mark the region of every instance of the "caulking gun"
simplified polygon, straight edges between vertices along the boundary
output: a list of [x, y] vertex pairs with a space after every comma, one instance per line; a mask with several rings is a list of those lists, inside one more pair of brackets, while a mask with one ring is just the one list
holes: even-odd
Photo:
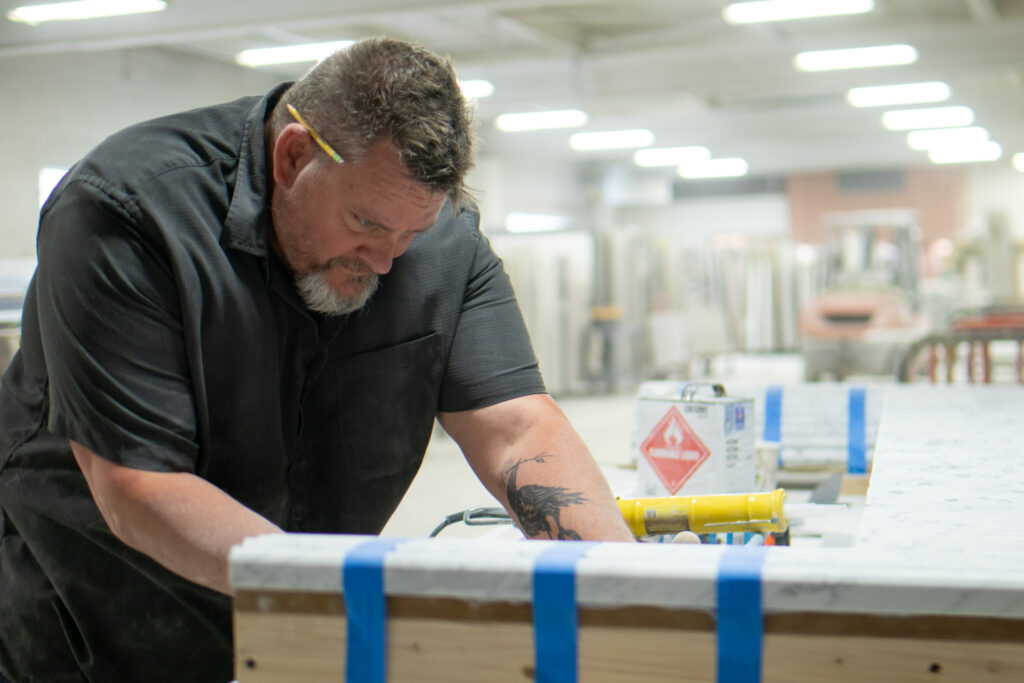
[[688, 530], [698, 534], [741, 532], [784, 532], [790, 524], [783, 507], [786, 494], [784, 488], [768, 492], [667, 497], [633, 498], [617, 498], [618, 506], [631, 531], [638, 537], [677, 533]]

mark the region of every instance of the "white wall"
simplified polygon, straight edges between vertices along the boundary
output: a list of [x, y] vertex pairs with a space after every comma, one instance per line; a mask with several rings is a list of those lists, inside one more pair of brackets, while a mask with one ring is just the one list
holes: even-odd
[[1024, 173], [1016, 171], [1005, 161], [989, 164], [978, 164], [972, 167], [968, 175], [968, 184], [967, 201], [968, 213], [967, 224], [964, 228], [964, 237], [977, 236], [983, 233], [992, 215], [1001, 215], [1005, 218], [1007, 226], [1018, 241], [1024, 240]]
[[785, 238], [789, 233], [790, 216], [786, 197], [781, 194], [756, 194], [682, 199], [663, 207], [618, 210], [618, 220], [623, 224], [634, 225], [658, 234], [671, 235], [676, 241], [695, 247], [705, 247], [712, 236], [731, 233], [738, 233]]
[[467, 184], [473, 189], [481, 210], [481, 224], [486, 233], [504, 231], [505, 216], [511, 212], [519, 212], [566, 216], [574, 219], [572, 227], [591, 227], [582, 223], [582, 190], [578, 180], [576, 168], [563, 160], [532, 156], [500, 157], [490, 152], [486, 139], [479, 146], [476, 166], [467, 178]]
[[106, 52], [89, 52], [4, 59], [3, 92], [4, 103], [0, 145], [4, 155], [0, 170], [0, 206], [4, 206], [0, 243], [0, 257], [34, 257], [38, 211], [37, 173], [45, 166], [67, 168], [109, 134], [129, 124], [176, 111], [266, 92], [277, 80], [248, 69], [236, 68], [161, 50], [149, 49]]

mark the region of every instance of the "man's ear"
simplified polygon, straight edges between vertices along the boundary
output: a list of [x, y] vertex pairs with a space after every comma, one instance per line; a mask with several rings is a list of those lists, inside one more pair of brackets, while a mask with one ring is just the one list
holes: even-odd
[[277, 136], [274, 143], [273, 156], [273, 174], [275, 184], [282, 187], [290, 187], [295, 181], [299, 173], [306, 164], [311, 162], [315, 151], [310, 143], [309, 135], [299, 123], [292, 123], [285, 126]]

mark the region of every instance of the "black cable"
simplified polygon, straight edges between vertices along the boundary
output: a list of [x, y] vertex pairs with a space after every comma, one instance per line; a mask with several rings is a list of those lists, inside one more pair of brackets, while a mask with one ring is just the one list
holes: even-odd
[[440, 523], [429, 535], [429, 537], [436, 537], [444, 528], [462, 520], [464, 516], [464, 512], [449, 514], [442, 523]]
[[[495, 524], [512, 523], [511, 516], [501, 507], [477, 507], [448, 515], [430, 534], [429, 537], [435, 537], [446, 527], [457, 522], [462, 521], [468, 525], [481, 524]], [[492, 521], [481, 521], [483, 520], [494, 520]]]

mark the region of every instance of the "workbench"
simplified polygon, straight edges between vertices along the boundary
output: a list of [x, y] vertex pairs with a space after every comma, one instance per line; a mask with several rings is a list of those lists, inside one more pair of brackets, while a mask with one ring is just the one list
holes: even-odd
[[[852, 547], [741, 547], [665, 544], [605, 544], [451, 538], [397, 540], [358, 536], [278, 535], [249, 539], [231, 553], [231, 578], [235, 591], [236, 676], [240, 682], [364, 680], [363, 661], [381, 660], [376, 680], [457, 682], [551, 680], [654, 682], [705, 681], [1024, 681], [1024, 456], [1024, 392], [1013, 386], [954, 387], [910, 384], [886, 388], [867, 498]], [[373, 589], [351, 591], [355, 602], [347, 607], [342, 585], [356, 574], [379, 573], [380, 637], [365, 633]], [[346, 674], [348, 652], [359, 653]], [[348, 609], [358, 627], [349, 633]]]

